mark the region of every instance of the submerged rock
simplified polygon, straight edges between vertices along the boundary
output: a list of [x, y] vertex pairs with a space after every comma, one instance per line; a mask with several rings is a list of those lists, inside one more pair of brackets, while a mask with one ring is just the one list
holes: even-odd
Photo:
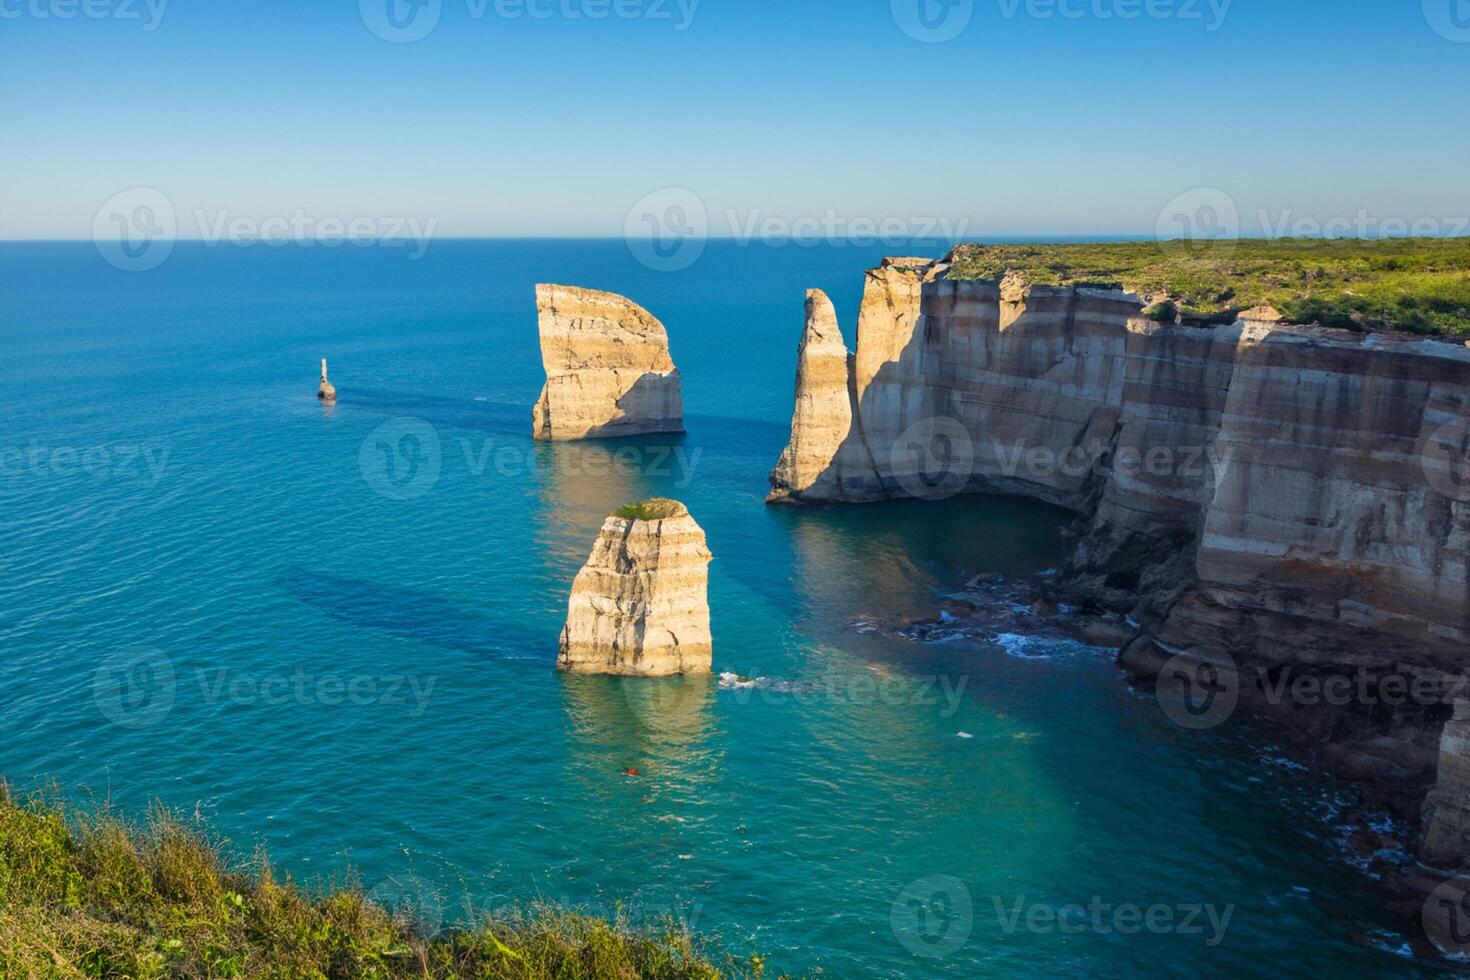
[[570, 440], [684, 431], [680, 376], [670, 356], [667, 334], [662, 324], [642, 307], [620, 295], [568, 286], [540, 284], [535, 287], [541, 350], [547, 379], [533, 412], [533, 436], [539, 440]]
[[318, 394], [318, 398], [325, 403], [330, 404], [335, 403], [337, 397], [335, 388], [328, 379], [327, 365], [327, 361], [324, 357], [321, 362], [321, 373]]
[[578, 673], [648, 676], [710, 673], [712, 664], [712, 644], [707, 594], [709, 551], [704, 533], [683, 504], [673, 500], [654, 499], [619, 510], [605, 520], [585, 567], [576, 576], [570, 596], [567, 621], [561, 636], [557, 669]]

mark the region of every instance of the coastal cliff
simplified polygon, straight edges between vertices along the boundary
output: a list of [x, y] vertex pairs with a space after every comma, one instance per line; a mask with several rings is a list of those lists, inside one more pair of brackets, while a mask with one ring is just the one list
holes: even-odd
[[617, 294], [566, 286], [541, 284], [535, 287], [541, 350], [547, 380], [533, 409], [533, 436], [539, 440], [570, 440], [683, 432], [681, 378], [671, 359], [667, 334], [662, 324], [642, 307]]
[[[1075, 511], [1079, 543], [1062, 580], [1076, 600], [1129, 615], [1142, 631], [1121, 653], [1121, 663], [1140, 679], [1152, 679], [1170, 662], [1208, 664], [1239, 687], [1239, 699], [1301, 734], [1331, 768], [1375, 787], [1399, 812], [1414, 812], [1440, 776], [1431, 804], [1442, 811], [1435, 847], [1450, 868], [1470, 864], [1470, 851], [1443, 843], [1470, 840], [1461, 827], [1470, 794], [1470, 766], [1441, 764], [1441, 735], [1470, 660], [1470, 486], [1465, 467], [1470, 438], [1470, 352], [1458, 343], [1285, 324], [1272, 309], [1256, 308], [1210, 325], [1158, 313], [1165, 298], [1079, 283], [1033, 284], [1013, 273], [990, 279], [956, 279], [948, 263], [892, 258], [868, 274], [847, 377], [832, 377], [841, 340], [824, 326], [820, 348], [812, 340], [811, 315], [800, 355], [792, 441], [772, 477], [772, 503], [869, 502], [972, 492], [1019, 494]], [[1346, 679], [1374, 693], [1343, 703], [1294, 697], [1290, 684], [1304, 678], [1317, 685]], [[1418, 694], [1389, 704], [1378, 694], [1388, 677], [1418, 689]], [[1442, 757], [1459, 759], [1462, 740], [1450, 739]], [[824, 467], [814, 447], [833, 447]], [[834, 407], [826, 417], [815, 417], [818, 402]]]
[[557, 663], [558, 669], [576, 673], [651, 676], [710, 673], [712, 664], [712, 645], [707, 591], [710, 554], [703, 531], [683, 505], [675, 500], [654, 499], [622, 509], [605, 519], [587, 562], [574, 580]]

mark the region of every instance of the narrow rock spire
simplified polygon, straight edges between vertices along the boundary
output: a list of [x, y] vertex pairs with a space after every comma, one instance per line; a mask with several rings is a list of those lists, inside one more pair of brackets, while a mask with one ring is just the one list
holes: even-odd
[[335, 388], [328, 379], [327, 366], [327, 361], [324, 357], [321, 361], [321, 369], [320, 382], [318, 392], [319, 399], [325, 403], [330, 404], [335, 403], [336, 399], [336, 392]]

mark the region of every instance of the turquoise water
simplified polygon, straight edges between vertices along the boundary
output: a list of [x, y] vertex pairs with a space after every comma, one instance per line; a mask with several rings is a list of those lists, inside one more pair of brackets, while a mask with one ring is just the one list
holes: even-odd
[[[1404, 976], [1422, 968], [1380, 947], [1401, 945], [1363, 874], [1345, 863], [1333, 818], [1340, 791], [1279, 763], [1240, 734], [1182, 732], [1123, 681], [1106, 654], [1073, 645], [1019, 657], [1020, 643], [918, 643], [849, 629], [857, 616], [921, 616], [976, 572], [1026, 578], [1062, 560], [1066, 515], [1023, 501], [981, 499], [804, 512], [763, 507], [767, 474], [786, 439], [805, 288], [832, 294], [851, 342], [863, 272], [878, 251], [713, 245], [693, 268], [669, 275], [640, 267], [619, 242], [435, 242], [419, 262], [396, 250], [180, 246], [160, 269], [131, 275], [108, 267], [86, 244], [0, 244], [0, 773], [24, 786], [48, 778], [139, 812], [153, 799], [201, 811], [243, 852], [263, 842], [281, 866], [310, 881], [355, 874], [379, 896], [446, 926], [482, 909], [545, 897], [644, 920], [675, 914], [732, 952], [761, 952], [775, 968], [845, 977], [962, 976]], [[650, 493], [681, 498], [709, 533], [716, 669], [769, 679], [760, 689], [558, 676], [552, 668], [568, 588], [608, 510]], [[541, 382], [532, 283], [556, 281], [626, 292], [666, 322], [684, 379], [688, 436], [595, 445], [533, 445], [528, 414]], [[1124, 934], [1057, 908], [1093, 903], [1164, 908], [1177, 925], [1197, 905], [1229, 917], [1221, 935], [1202, 909], [1190, 927]], [[314, 398], [318, 358], [328, 355], [341, 403], [325, 411]]]

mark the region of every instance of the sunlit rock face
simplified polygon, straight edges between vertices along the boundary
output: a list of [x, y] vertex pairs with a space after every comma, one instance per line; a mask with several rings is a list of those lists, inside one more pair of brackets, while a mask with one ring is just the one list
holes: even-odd
[[842, 480], [838, 467], [838, 453], [853, 427], [852, 357], [845, 345], [832, 302], [822, 290], [810, 290], [806, 300], [806, 325], [799, 348], [791, 438], [771, 477], [771, 503], [805, 495], [816, 498], [839, 493]]
[[1447, 693], [1470, 667], [1470, 356], [1460, 343], [1289, 325], [1270, 309], [1251, 310], [1235, 323], [1206, 327], [1144, 319], [1145, 299], [1120, 290], [947, 279], [944, 263], [892, 258], [868, 274], [844, 402], [834, 370], [840, 358], [824, 313], [814, 330], [811, 313], [800, 353], [792, 441], [773, 475], [773, 498], [785, 503], [858, 502], [975, 492], [1020, 494], [1076, 511], [1079, 543], [1064, 577], [1074, 593], [1136, 617], [1145, 635], [1123, 651], [1123, 663], [1143, 677], [1178, 655], [1238, 667], [1242, 702], [1275, 712], [1319, 742], [1332, 767], [1393, 788], [1399, 801], [1420, 799], [1434, 777], [1448, 704], [1295, 706], [1270, 702], [1261, 688], [1286, 671], [1311, 671], [1315, 677], [1397, 673]]
[[667, 333], [660, 322], [640, 306], [620, 295], [575, 287], [543, 284], [535, 287], [541, 350], [547, 380], [533, 411], [533, 436], [540, 440], [572, 440], [684, 431], [680, 377], [670, 356]]
[[630, 516], [611, 515], [605, 520], [589, 557], [573, 584], [557, 665], [560, 670], [578, 673], [647, 676], [709, 673], [712, 665], [712, 645], [708, 599], [708, 566], [712, 558], [704, 532], [681, 503], [656, 498], [629, 510]]

